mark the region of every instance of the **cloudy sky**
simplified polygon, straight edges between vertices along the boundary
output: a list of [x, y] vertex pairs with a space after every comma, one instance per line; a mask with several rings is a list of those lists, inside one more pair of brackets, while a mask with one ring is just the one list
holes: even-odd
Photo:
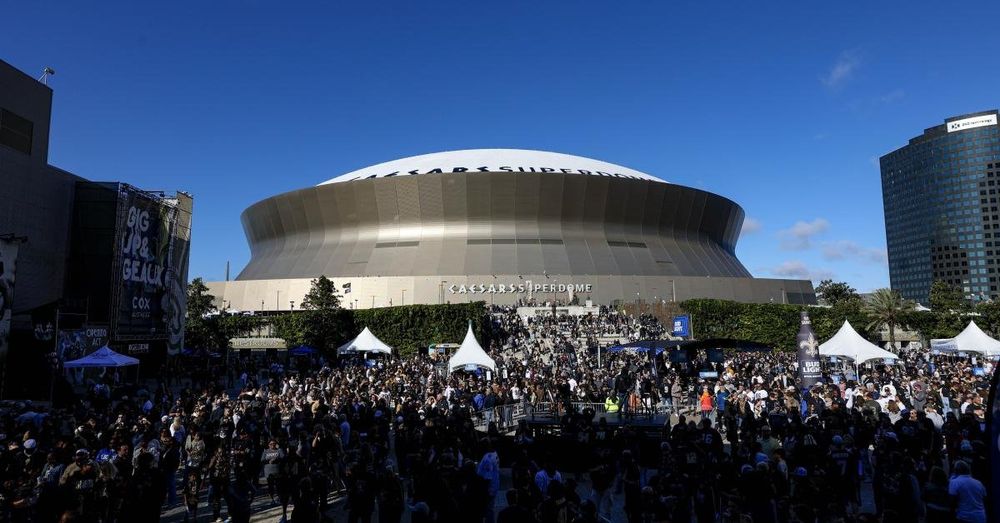
[[249, 257], [238, 216], [249, 204], [275, 194], [308, 186], [360, 167], [410, 155], [463, 148], [504, 147], [544, 149], [598, 158], [727, 196], [744, 206], [748, 216], [737, 254], [756, 276], [846, 280], [862, 291], [888, 285], [878, 158], [946, 117], [997, 107], [997, 71], [988, 60], [1000, 47], [986, 20], [996, 20], [1000, 10], [997, 2], [876, 2], [865, 4], [782, 2], [466, 2], [184, 2], [108, 2], [94, 4], [14, 2], [5, 5], [0, 57], [35, 76], [45, 66], [56, 68], [51, 163], [94, 180], [121, 180], [149, 189], [183, 189], [194, 194], [196, 203], [192, 275], [221, 280], [228, 259], [237, 273]]

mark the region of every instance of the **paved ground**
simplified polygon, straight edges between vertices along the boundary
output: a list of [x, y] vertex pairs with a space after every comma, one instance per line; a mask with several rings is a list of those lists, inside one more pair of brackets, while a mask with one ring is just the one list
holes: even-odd
[[[265, 486], [253, 504], [254, 514], [251, 521], [255, 523], [278, 523], [281, 518], [281, 507], [272, 505], [266, 493]], [[346, 522], [347, 515], [343, 508], [343, 497], [336, 496], [331, 498], [332, 502], [331, 509], [326, 514], [338, 523]], [[622, 495], [615, 495], [613, 501], [610, 523], [626, 523], [623, 509], [624, 500]], [[861, 495], [863, 512], [874, 513], [871, 484], [867, 482], [862, 485]], [[184, 509], [178, 506], [170, 509], [163, 514], [161, 521], [168, 523], [181, 523], [184, 519]], [[576, 476], [579, 486], [578, 493], [582, 499], [590, 496], [590, 483], [585, 474]], [[199, 508], [198, 523], [206, 523], [210, 521], [211, 512], [204, 500]], [[501, 491], [506, 491], [510, 486], [511, 482], [509, 469], [503, 469], [501, 475]], [[502, 493], [497, 496], [496, 512], [507, 506]], [[408, 510], [403, 516], [402, 523], [410, 523]], [[575, 476], [571, 474], [567, 474], [567, 479]], [[293, 508], [289, 507], [289, 517]], [[376, 516], [372, 521], [378, 521]]]
[[[250, 520], [254, 523], [278, 523], [282, 516], [281, 506], [271, 502], [265, 485], [261, 485], [252, 507], [254, 514]], [[326, 514], [337, 523], [346, 522], [347, 514], [343, 508], [344, 500], [342, 496], [331, 496], [331, 509]], [[627, 523], [623, 511], [624, 500], [622, 494], [613, 497], [608, 523]], [[180, 505], [175, 505], [164, 511], [161, 516], [161, 521], [167, 523], [182, 523], [185, 517], [185, 509]], [[511, 487], [510, 469], [501, 469], [501, 493], [496, 496], [496, 512], [507, 506], [503, 492]], [[875, 513], [871, 482], [863, 482], [861, 489], [862, 512]], [[591, 497], [590, 479], [585, 475], [564, 474], [565, 479], [576, 478], [579, 486], [578, 493], [582, 500]], [[203, 490], [196, 523], [211, 523], [211, 510], [207, 503], [207, 492]], [[409, 511], [405, 510], [401, 523], [410, 523]], [[664, 418], [657, 418], [654, 423], [662, 424]], [[671, 424], [678, 422], [675, 414], [671, 419]], [[289, 506], [287, 515], [291, 516], [293, 507]], [[394, 447], [392, 439], [390, 435], [390, 447]], [[224, 502], [222, 514], [226, 513]], [[375, 516], [372, 521], [378, 521]]]

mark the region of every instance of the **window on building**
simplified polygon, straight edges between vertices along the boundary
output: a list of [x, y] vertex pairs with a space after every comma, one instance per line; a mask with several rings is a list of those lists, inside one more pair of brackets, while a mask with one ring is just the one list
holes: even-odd
[[15, 114], [5, 109], [0, 109], [0, 144], [4, 145], [23, 153], [31, 155], [33, 128], [33, 123], [29, 120]]

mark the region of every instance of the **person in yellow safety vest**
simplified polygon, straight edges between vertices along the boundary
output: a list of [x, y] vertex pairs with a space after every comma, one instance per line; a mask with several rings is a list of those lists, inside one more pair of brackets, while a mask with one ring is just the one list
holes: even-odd
[[614, 394], [609, 394], [605, 401], [605, 411], [608, 413], [615, 413], [619, 412], [619, 406], [617, 398]]

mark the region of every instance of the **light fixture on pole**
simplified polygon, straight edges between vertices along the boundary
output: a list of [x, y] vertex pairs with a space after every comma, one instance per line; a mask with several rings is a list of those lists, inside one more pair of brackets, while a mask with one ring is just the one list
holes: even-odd
[[38, 79], [43, 85], [47, 85], [47, 80], [49, 76], [55, 75], [55, 70], [50, 67], [44, 67], [42, 74]]

